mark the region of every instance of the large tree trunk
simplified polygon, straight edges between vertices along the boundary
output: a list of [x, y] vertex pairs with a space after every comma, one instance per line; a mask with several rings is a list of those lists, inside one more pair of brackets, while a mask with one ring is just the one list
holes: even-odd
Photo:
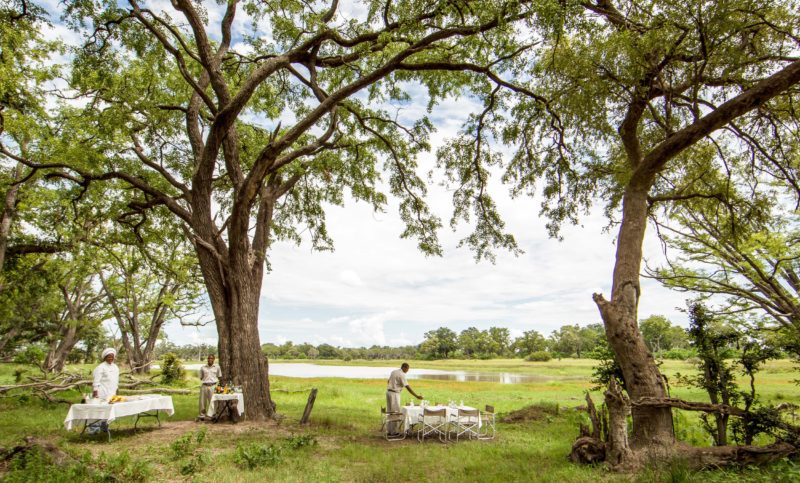
[[[611, 301], [606, 301], [599, 293], [593, 296], [604, 323], [609, 344], [623, 373], [626, 389], [634, 401], [642, 397], [663, 398], [667, 396], [661, 375], [638, 330], [638, 303], [640, 292], [639, 274], [642, 255], [642, 248], [647, 220], [647, 187], [628, 186], [623, 198], [623, 215], [618, 238]], [[633, 431], [631, 442], [633, 449], [674, 444], [674, 433], [670, 408], [634, 407], [632, 411], [633, 421]]]
[[234, 384], [242, 386], [246, 402], [247, 414], [248, 419], [262, 420], [272, 418], [275, 412], [275, 405], [271, 398], [267, 361], [261, 350], [258, 328], [258, 312], [263, 270], [260, 266], [248, 266], [246, 255], [241, 261], [234, 257], [233, 263], [245, 261], [245, 267], [238, 269], [234, 266], [225, 269], [214, 256], [202, 248], [198, 248], [198, 253], [216, 321], [218, 336], [219, 361], [225, 381], [231, 380]]

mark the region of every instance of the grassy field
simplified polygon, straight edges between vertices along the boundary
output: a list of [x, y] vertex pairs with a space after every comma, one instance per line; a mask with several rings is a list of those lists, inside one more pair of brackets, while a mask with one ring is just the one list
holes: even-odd
[[[3, 481], [51, 481], [102, 480], [110, 475], [122, 481], [223, 481], [227, 482], [298, 481], [615, 481], [630, 480], [598, 468], [573, 465], [565, 459], [585, 414], [573, 408], [583, 404], [583, 392], [591, 387], [590, 376], [594, 360], [564, 360], [541, 363], [517, 360], [412, 362], [413, 367], [549, 375], [556, 379], [539, 383], [507, 385], [490, 383], [413, 380], [413, 387], [431, 401], [461, 400], [471, 406], [495, 405], [500, 416], [530, 405], [541, 406], [532, 419], [516, 423], [499, 423], [497, 440], [445, 444], [412, 440], [390, 443], [381, 439], [379, 409], [385, 404], [383, 380], [271, 378], [274, 398], [283, 417], [281, 423], [196, 424], [197, 396], [173, 395], [176, 413], [159, 428], [147, 421], [135, 432], [132, 418], [123, 418], [112, 425], [113, 441], [66, 431], [61, 427], [68, 407], [25, 397], [0, 399], [0, 447], [17, 445], [25, 435], [48, 439], [73, 455], [78, 463], [60, 473], [36, 456], [15, 460], [4, 469]], [[636, 481], [693, 481], [700, 478], [710, 481], [798, 481], [800, 468], [784, 461], [766, 470], [714, 471], [693, 474], [678, 467], [650, 469], [632, 478]], [[759, 374], [758, 383], [763, 400], [800, 403], [800, 389], [792, 382], [799, 374], [789, 361], [773, 361]], [[675, 418], [678, 437], [694, 444], [709, 444], [693, 417], [682, 413]], [[298, 425], [310, 388], [319, 390], [309, 426]], [[675, 373], [692, 373], [691, 365], [669, 360], [661, 368], [672, 380]], [[316, 361], [324, 364], [398, 366], [400, 361]], [[699, 390], [673, 386], [671, 395], [705, 401]], [[0, 384], [12, 382], [17, 365], [0, 365]], [[196, 388], [197, 380], [189, 377], [184, 386]], [[66, 396], [77, 401], [80, 397], [77, 391]], [[87, 365], [69, 370], [91, 370]]]

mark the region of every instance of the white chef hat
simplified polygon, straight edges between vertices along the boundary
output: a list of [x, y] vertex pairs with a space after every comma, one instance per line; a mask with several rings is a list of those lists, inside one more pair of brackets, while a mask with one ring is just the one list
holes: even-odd
[[113, 348], [107, 348], [102, 352], [101, 359], [104, 360], [110, 354], [116, 356], [117, 351]]

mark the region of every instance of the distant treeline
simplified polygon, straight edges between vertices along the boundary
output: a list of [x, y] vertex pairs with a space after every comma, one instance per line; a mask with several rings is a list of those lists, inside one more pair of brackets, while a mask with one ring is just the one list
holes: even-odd
[[[548, 360], [552, 358], [601, 358], [606, 351], [605, 333], [602, 324], [591, 324], [582, 327], [576, 324], [563, 326], [546, 337], [536, 330], [525, 331], [520, 337], [512, 338], [509, 329], [500, 327], [491, 327], [485, 330], [470, 327], [458, 333], [444, 326], [425, 333], [423, 342], [418, 345], [412, 345], [396, 347], [376, 345], [356, 348], [338, 347], [328, 344], [313, 345], [309, 343], [296, 344], [290, 341], [283, 344], [266, 343], [262, 345], [262, 350], [269, 358], [292, 359], [339, 359], [350, 360], [357, 359], [368, 360], [391, 359], [481, 359], [518, 357], [530, 360]], [[695, 355], [694, 349], [689, 348], [689, 340], [684, 329], [671, 323], [666, 317], [656, 315], [640, 321], [640, 330], [649, 348], [664, 358], [684, 359]]]

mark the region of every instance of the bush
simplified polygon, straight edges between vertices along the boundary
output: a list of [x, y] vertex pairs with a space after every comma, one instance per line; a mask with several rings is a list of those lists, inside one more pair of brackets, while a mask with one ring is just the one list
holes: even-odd
[[664, 359], [677, 360], [685, 360], [697, 356], [697, 350], [690, 348], [681, 349], [683, 348], [674, 348], [667, 351], [661, 352], [658, 356]]
[[280, 446], [270, 445], [268, 446], [255, 443], [246, 445], [238, 444], [234, 454], [234, 461], [239, 467], [251, 470], [263, 466], [272, 466], [278, 463], [282, 460], [282, 452]]
[[312, 435], [308, 434], [306, 435], [302, 435], [292, 436], [285, 439], [286, 446], [292, 449], [298, 449], [304, 447], [309, 447], [317, 444], [316, 438]]
[[536, 362], [546, 362], [552, 359], [550, 352], [544, 351], [537, 351], [529, 354], [526, 358], [527, 361]]
[[161, 374], [162, 378], [162, 383], [167, 384], [183, 380], [185, 372], [180, 360], [174, 353], [168, 353], [163, 356], [163, 361]]
[[35, 345], [30, 345], [23, 351], [17, 354], [14, 358], [13, 362], [20, 364], [24, 364], [41, 365], [45, 358], [45, 353], [43, 349]]

